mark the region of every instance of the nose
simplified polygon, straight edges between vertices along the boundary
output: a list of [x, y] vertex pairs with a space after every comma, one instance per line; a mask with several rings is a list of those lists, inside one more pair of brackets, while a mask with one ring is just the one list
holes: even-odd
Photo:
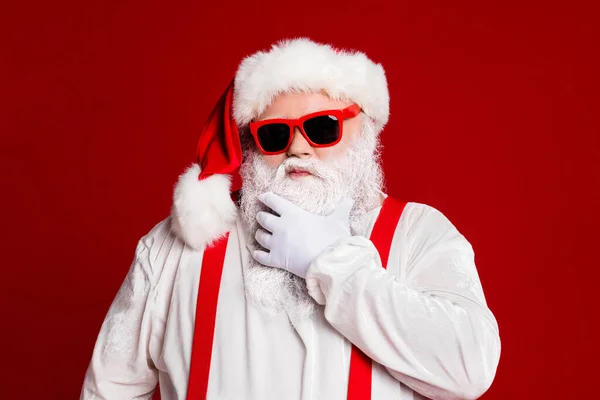
[[294, 137], [290, 146], [287, 152], [288, 157], [294, 156], [302, 159], [311, 158], [314, 154], [314, 150], [312, 146], [307, 141], [298, 128], [295, 128], [294, 133]]

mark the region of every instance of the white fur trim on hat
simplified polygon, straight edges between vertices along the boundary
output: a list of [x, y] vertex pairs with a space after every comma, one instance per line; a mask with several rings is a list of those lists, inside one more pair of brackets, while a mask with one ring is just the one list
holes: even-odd
[[316, 43], [306, 38], [290, 40], [279, 41], [267, 52], [260, 51], [244, 59], [241, 63], [236, 74], [234, 88], [233, 114], [238, 125], [242, 127], [261, 114], [272, 102], [277, 95], [290, 91], [318, 92], [322, 90], [335, 99], [346, 99], [354, 102], [360, 106], [367, 116], [373, 118], [378, 133], [389, 119], [389, 94], [384, 70], [382, 66], [373, 62], [362, 52], [335, 49], [329, 45]]
[[213, 241], [225, 235], [231, 228], [235, 222], [237, 211], [236, 207], [230, 196], [231, 179], [230, 175], [213, 175], [202, 180], [198, 180], [200, 169], [199, 164], [193, 164], [180, 176], [175, 188], [171, 216], [171, 225], [176, 234], [188, 245], [197, 250], [203, 249]]

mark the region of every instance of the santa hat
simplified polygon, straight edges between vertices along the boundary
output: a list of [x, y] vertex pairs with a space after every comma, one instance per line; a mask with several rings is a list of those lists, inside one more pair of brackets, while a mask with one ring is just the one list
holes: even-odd
[[201, 249], [227, 233], [236, 221], [237, 209], [232, 197], [242, 186], [238, 171], [242, 161], [242, 152], [238, 128], [245, 127], [265, 110], [279, 94], [290, 92], [324, 92], [331, 98], [351, 101], [359, 105], [364, 113], [374, 121], [376, 132], [380, 132], [388, 121], [389, 113], [389, 96], [384, 69], [361, 52], [341, 50], [303, 38], [278, 42], [268, 51], [260, 51], [244, 59], [237, 70], [234, 81], [230, 84], [211, 114], [200, 135], [197, 161], [181, 175], [175, 188], [171, 219], [172, 228], [185, 243], [195, 249]]

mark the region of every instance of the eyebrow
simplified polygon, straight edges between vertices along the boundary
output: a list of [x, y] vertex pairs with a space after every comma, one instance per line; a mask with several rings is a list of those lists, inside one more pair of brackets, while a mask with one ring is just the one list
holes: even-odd
[[[296, 119], [289, 116], [290, 115], [275, 114], [264, 118], [258, 119], [256, 120], [258, 121], [274, 119]], [[305, 113], [298, 117], [297, 118], [317, 112], [327, 110], [334, 110], [337, 108], [333, 107], [331, 108], [319, 108]]]

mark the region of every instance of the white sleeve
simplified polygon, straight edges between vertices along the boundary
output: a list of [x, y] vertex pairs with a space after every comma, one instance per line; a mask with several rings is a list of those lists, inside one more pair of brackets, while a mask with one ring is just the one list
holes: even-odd
[[92, 400], [106, 399], [110, 400], [151, 399], [158, 381], [158, 374], [150, 359], [148, 345], [152, 327], [153, 302], [149, 296], [154, 285], [154, 279], [150, 264], [149, 249], [141, 240], [137, 246], [134, 261], [108, 312], [102, 325], [84, 381], [80, 400]]
[[372, 359], [385, 367], [391, 375], [417, 392], [432, 399], [474, 399], [482, 395], [492, 383], [500, 357], [500, 342], [497, 322], [486, 304], [474, 261], [474, 254], [471, 246], [442, 213], [424, 204], [408, 203], [405, 213], [410, 212], [402, 228], [397, 227], [393, 244], [403, 249], [402, 254], [388, 260], [388, 270], [392, 263], [399, 263], [401, 270], [397, 277], [382, 267], [378, 252], [370, 240], [357, 236], [341, 240], [316, 259], [308, 270], [306, 279], [310, 294], [318, 302], [325, 305], [325, 316], [330, 324]]

